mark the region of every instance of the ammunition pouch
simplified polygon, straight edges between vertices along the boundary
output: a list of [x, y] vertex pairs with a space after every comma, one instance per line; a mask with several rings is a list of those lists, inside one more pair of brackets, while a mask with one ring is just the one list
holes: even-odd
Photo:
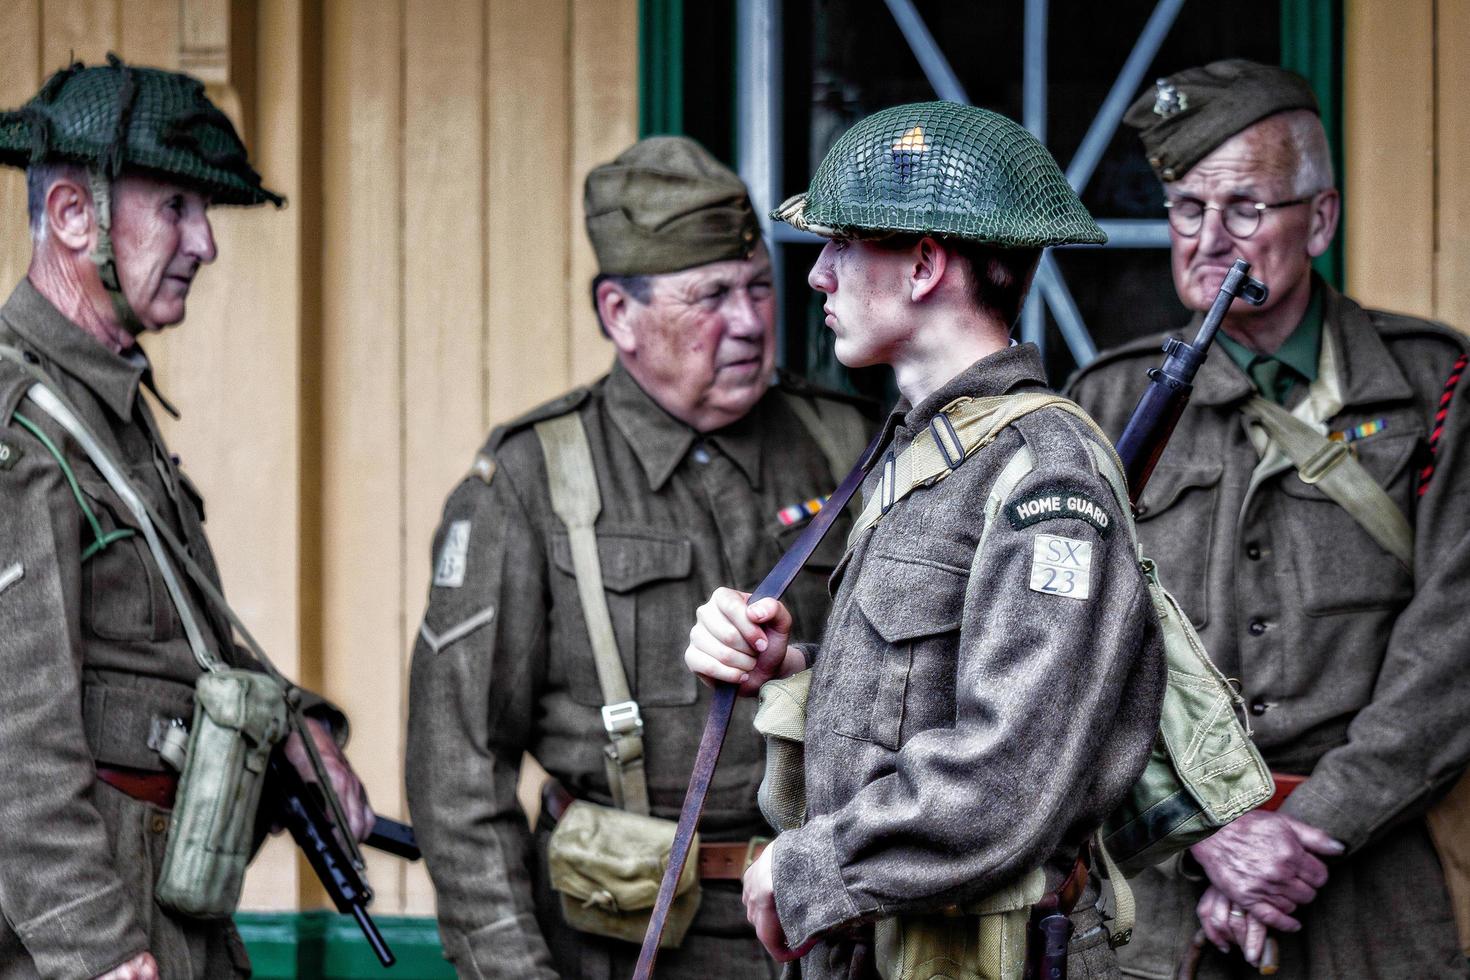
[[246, 866], [254, 852], [256, 816], [271, 750], [288, 734], [288, 707], [284, 685], [264, 673], [228, 668], [202, 674], [196, 685], [195, 710], [163, 863], [155, 894], [159, 905], [186, 916], [205, 919], [229, 917], [238, 904]]
[[[579, 931], [638, 944], [643, 940], [671, 852], [677, 825], [671, 821], [577, 800], [567, 808], [549, 839], [548, 858], [551, 887], [559, 893], [564, 920]], [[697, 861], [687, 862], [679, 879], [660, 948], [678, 948], [695, 916], [701, 900]], [[698, 852], [697, 836], [692, 851]]]
[[804, 776], [804, 740], [806, 708], [812, 674], [810, 668], [783, 679], [769, 681], [760, 688], [758, 708], [752, 725], [766, 742], [765, 769], [756, 800], [767, 822], [779, 832], [794, 829], [805, 823], [806, 807]]
[[1027, 935], [1032, 906], [1045, 894], [1045, 874], [1037, 868], [1016, 883], [964, 908], [923, 915], [905, 915], [879, 920], [875, 925], [874, 951], [878, 974], [885, 980], [1021, 980], [1027, 956]]

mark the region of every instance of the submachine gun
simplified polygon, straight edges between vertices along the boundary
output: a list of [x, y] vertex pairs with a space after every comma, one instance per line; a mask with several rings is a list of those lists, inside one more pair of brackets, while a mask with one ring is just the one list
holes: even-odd
[[[1173, 337], [1165, 345], [1165, 364], [1148, 372], [1149, 384], [1116, 446], [1127, 478], [1130, 500], [1137, 502], [1188, 401], [1194, 379], [1233, 300], [1237, 298], [1258, 306], [1269, 296], [1266, 285], [1249, 276], [1250, 263], [1236, 259], [1192, 343]], [[664, 926], [686, 860], [729, 724], [738, 689], [737, 685], [717, 682], [677, 827], [676, 834], [635, 972], [635, 980], [651, 979]], [[857, 466], [846, 476], [791, 548], [751, 594], [749, 604], [770, 597], [780, 597], [856, 491], [881, 444], [882, 432], [869, 444]], [[1041, 961], [1053, 969], [1041, 976], [1065, 978], [1065, 942], [1061, 943], [1055, 959]]]
[[[360, 855], [350, 842], [350, 831], [344, 827], [339, 831], [329, 815], [321, 787], [304, 779], [279, 748], [272, 753], [260, 813], [262, 821], [275, 821], [286, 828], [302, 851], [339, 913], [352, 915], [383, 967], [391, 967], [397, 960], [367, 910], [374, 894], [365, 879]], [[421, 857], [411, 826], [379, 816], [364, 844], [412, 861]]]

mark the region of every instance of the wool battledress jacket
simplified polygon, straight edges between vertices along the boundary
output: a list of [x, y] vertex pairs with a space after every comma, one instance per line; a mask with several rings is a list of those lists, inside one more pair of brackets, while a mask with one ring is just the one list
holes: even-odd
[[[493, 432], [470, 475], [450, 494], [432, 550], [436, 570], [463, 565], [463, 575], [436, 575], [413, 657], [407, 761], [408, 802], [437, 894], [441, 937], [461, 977], [629, 977], [639, 947], [575, 931], [566, 924], [546, 870], [547, 819], [531, 833], [515, 795], [523, 753], [528, 752], [576, 798], [612, 805], [604, 763], [603, 700], [573, 570], [568, 533], [552, 508], [546, 465], [534, 422], [576, 412], [587, 434], [603, 507], [595, 526], [606, 599], [629, 686], [644, 719], [645, 768], [653, 816], [677, 820], [706, 716], [709, 694], [682, 662], [696, 608], [720, 585], [751, 590], [796, 538], [815, 509], [799, 506], [832, 491], [839, 479], [787, 401], [799, 396], [822, 416], [858, 411], [853, 405], [783, 379], [741, 421], [703, 436], [666, 413], [621, 367]], [[745, 919], [738, 880], [703, 882], [703, 903], [681, 948], [660, 954], [661, 976], [770, 977], [776, 972]], [[745, 700], [737, 709], [699, 828], [703, 841], [741, 841], [771, 834], [755, 803], [763, 768], [763, 744], [751, 727], [755, 704]], [[829, 609], [826, 585], [851, 523], [847, 512], [786, 595], [798, 624], [816, 630]], [[855, 464], [872, 423], [858, 415], [852, 459]]]
[[[84, 557], [99, 536], [137, 529], [131, 513], [73, 439], [23, 395], [33, 380], [13, 363], [0, 360], [0, 765], [6, 775], [0, 813], [0, 978], [91, 978], [147, 949], [153, 953], [164, 977], [232, 977], [249, 972], [244, 949], [231, 922], [190, 920], [164, 911], [152, 899], [170, 822], [169, 810], [133, 798], [96, 779], [96, 765], [150, 772], [167, 769], [150, 742], [158, 725], [193, 719], [193, 686], [201, 672], [141, 532], [119, 539]], [[203, 502], [171, 457], [139, 386], [153, 388], [147, 360], [137, 347], [124, 356], [112, 353], [69, 321], [25, 279], [0, 310], [0, 344], [19, 349], [51, 379], [217, 586], [217, 569], [203, 529]], [[235, 647], [228, 623], [195, 593], [194, 609], [207, 645], [225, 661], [248, 667], [249, 656]], [[62, 466], [20, 419], [32, 421], [63, 455], [77, 482], [75, 493]], [[80, 494], [98, 521], [95, 531], [75, 494]]]
[[[1431, 477], [1418, 490], [1446, 379], [1468, 345], [1461, 334], [1423, 320], [1365, 309], [1318, 281], [1323, 297], [1323, 342], [1334, 350], [1342, 408], [1325, 421], [1407, 516], [1416, 533], [1412, 568], [1403, 568], [1340, 507], [1288, 466], [1253, 479], [1261, 460], [1239, 407], [1256, 389], [1232, 360], [1217, 351], [1201, 367], [1189, 405], [1143, 496], [1137, 525], [1143, 546], [1194, 623], [1217, 666], [1242, 684], [1256, 744], [1273, 770], [1310, 777], [1280, 808], [1348, 845], [1348, 855], [1329, 862], [1330, 879], [1313, 903], [1297, 910], [1304, 931], [1280, 937], [1283, 978], [1465, 976], [1442, 874], [1423, 821], [1426, 810], [1470, 760], [1470, 677], [1465, 605], [1470, 579], [1470, 414], [1463, 386], [1449, 403]], [[1134, 941], [1121, 952], [1125, 970], [1140, 976], [1167, 977], [1197, 923], [1193, 910], [1205, 883], [1180, 877], [1172, 863], [1134, 880], [1140, 906]], [[1100, 357], [1074, 380], [1072, 395], [1115, 437], [1139, 395], [1163, 338], [1149, 338]], [[1239, 957], [1229, 961], [1210, 950], [1200, 977], [1255, 976]]]
[[[1073, 866], [1080, 847], [1136, 781], [1156, 736], [1164, 682], [1162, 639], [1118, 503], [1086, 444], [1101, 440], [1083, 422], [1054, 408], [1021, 419], [935, 484], [915, 489], [854, 541], [835, 574], [834, 609], [814, 659], [806, 733], [807, 822], [776, 839], [773, 863], [775, 900], [785, 934], [792, 946], [823, 937], [800, 964], [803, 979], [847, 978], [853, 937], [874, 919], [974, 902], [1043, 866], [1052, 889]], [[891, 418], [894, 451], [900, 452], [954, 399], [1046, 390], [1037, 348], [1021, 344], [981, 359], [913, 408], [902, 403]], [[1090, 884], [1074, 914], [1073, 976], [1110, 976], [1115, 970]], [[979, 551], [985, 504], [999, 473], [1023, 446], [1034, 455], [1035, 467], [1014, 489]], [[1091, 502], [1106, 520], [1026, 508], [1017, 505], [1057, 495]], [[1047, 578], [1050, 542], [1077, 556], [1066, 579]], [[880, 465], [864, 489], [873, 495]]]

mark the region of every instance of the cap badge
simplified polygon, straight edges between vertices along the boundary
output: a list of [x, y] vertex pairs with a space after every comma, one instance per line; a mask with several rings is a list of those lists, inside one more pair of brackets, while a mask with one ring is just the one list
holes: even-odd
[[905, 132], [893, 143], [891, 148], [900, 179], [906, 182], [910, 179], [921, 161], [922, 155], [932, 149], [931, 144], [927, 141], [922, 126], [916, 125]]
[[1157, 93], [1155, 102], [1152, 110], [1154, 114], [1166, 119], [1188, 108], [1188, 100], [1186, 94], [1178, 90], [1175, 85], [1164, 78], [1160, 78], [1156, 82]]

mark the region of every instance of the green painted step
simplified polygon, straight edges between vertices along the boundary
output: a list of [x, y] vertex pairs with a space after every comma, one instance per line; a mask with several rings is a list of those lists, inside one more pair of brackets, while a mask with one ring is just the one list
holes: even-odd
[[453, 967], [443, 958], [435, 920], [429, 917], [401, 916], [374, 916], [374, 920], [398, 961], [390, 970], [381, 967], [353, 919], [324, 909], [295, 913], [240, 912], [234, 921], [247, 947], [257, 980], [434, 980], [454, 980]]

